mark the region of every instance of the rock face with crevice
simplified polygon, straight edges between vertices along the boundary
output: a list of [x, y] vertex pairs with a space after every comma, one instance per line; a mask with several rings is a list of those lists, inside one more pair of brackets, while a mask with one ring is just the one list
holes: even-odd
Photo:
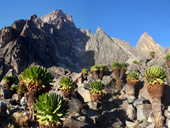
[[83, 64], [87, 66], [87, 67], [92, 65], [90, 64], [102, 64], [109, 65], [113, 63], [114, 61], [125, 62], [129, 57], [125, 51], [111, 38], [99, 27], [98, 28], [95, 34], [93, 34], [86, 44], [85, 49], [86, 52], [83, 58], [84, 62]]
[[37, 64], [42, 65], [46, 67], [59, 66], [67, 68], [73, 71], [80, 70], [81, 68], [80, 60], [82, 52], [82, 49], [84, 49], [85, 43], [90, 37], [86, 35], [86, 31], [83, 32], [75, 26], [72, 20], [71, 16], [67, 15], [60, 10], [55, 10], [57, 11], [52, 12], [41, 18], [33, 14], [28, 20], [19, 20], [14, 22], [10, 27], [6, 27], [0, 30], [0, 53], [1, 51], [0, 58], [0, 80], [4, 76], [9, 69], [13, 69], [15, 72], [17, 74], [23, 71], [27, 67], [31, 64]]

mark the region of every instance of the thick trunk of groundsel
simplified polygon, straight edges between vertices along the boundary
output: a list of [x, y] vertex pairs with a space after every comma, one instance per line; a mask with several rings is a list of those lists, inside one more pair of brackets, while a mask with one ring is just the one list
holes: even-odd
[[167, 61], [168, 68], [170, 68], [170, 60]]
[[149, 55], [153, 58], [151, 59], [154, 59], [155, 55]]
[[97, 102], [95, 101], [101, 100], [102, 96], [103, 95], [99, 94], [92, 93], [92, 102]]
[[72, 92], [73, 91], [62, 90], [62, 91], [64, 98], [71, 98]]
[[120, 69], [113, 69], [114, 75], [116, 80], [120, 78]]
[[18, 101], [20, 101], [23, 95], [22, 92], [17, 92], [18, 97]]
[[129, 94], [129, 95], [134, 96], [135, 94], [135, 90], [134, 86], [138, 83], [138, 81], [134, 81], [127, 78], [126, 79], [126, 80], [130, 89]]
[[121, 68], [120, 71], [120, 78], [121, 80], [124, 76], [126, 71], [126, 69]]
[[103, 70], [99, 70], [99, 79], [101, 80], [103, 78], [104, 72]]
[[34, 120], [34, 109], [35, 97], [35, 93], [33, 92], [28, 92], [27, 95], [27, 104], [29, 109], [30, 119]]
[[88, 74], [86, 73], [87, 74], [82, 74], [82, 83], [84, 80], [88, 80], [87, 79]]
[[121, 79], [117, 79], [116, 82], [117, 90], [121, 91], [122, 87], [122, 85], [123, 81]]
[[92, 71], [93, 80], [94, 79], [96, 80], [99, 79], [99, 71], [97, 69], [96, 71]]
[[164, 118], [162, 115], [161, 104], [161, 99], [159, 98], [151, 98], [152, 110], [153, 110], [154, 118], [156, 126], [155, 128], [163, 128], [163, 124]]
[[129, 85], [130, 90], [129, 93], [130, 96], [134, 96], [135, 95], [135, 91], [134, 86], [131, 86]]

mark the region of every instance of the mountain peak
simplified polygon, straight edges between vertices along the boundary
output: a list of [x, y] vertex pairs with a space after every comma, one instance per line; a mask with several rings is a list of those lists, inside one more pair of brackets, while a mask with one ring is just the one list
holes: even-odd
[[139, 40], [138, 41], [137, 46], [136, 44], [136, 49], [144, 53], [148, 53], [147, 54], [151, 51], [155, 51], [158, 56], [166, 54], [165, 53], [165, 49], [158, 44], [155, 43], [155, 42], [150, 35], [148, 35], [145, 31], [141, 36]]
[[96, 33], [100, 32], [104, 33], [104, 32], [101, 27], [98, 26], [96, 32]]
[[73, 23], [72, 16], [70, 15], [68, 15], [61, 10], [56, 10], [54, 11], [50, 13], [49, 13], [43, 17], [41, 17], [41, 19], [44, 23], [45, 22], [53, 24], [57, 24], [58, 20], [61, 19], [65, 20], [66, 22], [66, 20], [72, 23]]
[[145, 32], [141, 35], [148, 36], [149, 36], [147, 32]]

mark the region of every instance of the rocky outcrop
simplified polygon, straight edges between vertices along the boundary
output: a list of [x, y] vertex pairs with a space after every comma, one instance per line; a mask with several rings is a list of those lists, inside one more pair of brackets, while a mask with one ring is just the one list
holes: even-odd
[[170, 47], [168, 47], [166, 51], [166, 53], [170, 53]]
[[[86, 36], [86, 32], [82, 32], [81, 30], [76, 28], [72, 20], [71, 16], [66, 15], [65, 13], [60, 10], [57, 10], [49, 14], [48, 14], [41, 19], [35, 15], [31, 16], [29, 20], [19, 20], [14, 22], [10, 27], [6, 27], [0, 30], [0, 53], [1, 51], [0, 58], [0, 74], [0, 80], [6, 72], [11, 68], [18, 74], [31, 64], [34, 63], [45, 66], [46, 67], [59, 66], [67, 68], [73, 71], [79, 70], [81, 69], [79, 60], [80, 60], [85, 44], [89, 37], [90, 36]], [[10, 67], [5, 69], [4, 67]]]
[[159, 57], [159, 56], [163, 57], [161, 56], [165, 56], [165, 49], [158, 44], [155, 43], [151, 36], [149, 36], [145, 31], [144, 33], [140, 38], [138, 41], [137, 46], [136, 44], [136, 49], [143, 53], [147, 56], [148, 56], [150, 51], [155, 51], [156, 54], [155, 55]]
[[6, 27], [1, 30], [0, 31], [0, 49], [2, 47], [7, 43], [13, 39], [15, 35], [15, 31], [10, 27]]
[[122, 48], [126, 53], [130, 59], [129, 60], [129, 64], [130, 62], [130, 61], [134, 60], [138, 60], [138, 61], [142, 59], [143, 58], [143, 54], [142, 56], [141, 54], [136, 48], [132, 46], [127, 42], [126, 41], [115, 38], [112, 38], [113, 41], [118, 44], [118, 46]]
[[100, 27], [98, 27], [96, 33], [91, 36], [91, 37], [86, 44], [85, 49], [85, 53], [83, 59], [83, 64], [86, 68], [87, 67], [91, 66], [95, 64], [100, 64], [109, 65], [113, 63], [114, 61], [125, 62], [129, 57], [127, 53], [111, 38], [105, 33], [104, 32]]

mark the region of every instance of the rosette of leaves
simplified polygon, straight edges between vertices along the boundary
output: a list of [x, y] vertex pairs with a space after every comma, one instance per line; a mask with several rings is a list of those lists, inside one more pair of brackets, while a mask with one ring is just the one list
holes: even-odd
[[95, 66], [91, 66], [90, 70], [91, 68], [91, 72], [97, 71], [98, 69], [98, 67], [94, 65]]
[[160, 66], [152, 66], [148, 68], [147, 69], [145, 72], [145, 77], [147, 80], [150, 86], [151, 85], [152, 85], [158, 82], [162, 84], [165, 83], [167, 72]]
[[139, 77], [137, 73], [135, 72], [130, 72], [127, 76], [128, 79], [132, 81], [138, 81], [139, 79]]
[[18, 86], [13, 84], [10, 88], [11, 91], [17, 91]]
[[103, 70], [103, 65], [96, 65], [97, 69], [99, 70]]
[[19, 76], [19, 80], [23, 82], [27, 87], [30, 86], [34, 86], [40, 88], [38, 89], [43, 88], [51, 88], [52, 86], [51, 84], [53, 80], [53, 76], [48, 72], [46, 68], [42, 67], [43, 66], [33, 65], [35, 66], [31, 66], [25, 69], [24, 72], [22, 72]]
[[16, 89], [17, 92], [22, 92], [22, 88], [18, 86]]
[[96, 67], [98, 70], [102, 70], [107, 71], [108, 67], [107, 69], [107, 66], [103, 65], [96, 65]]
[[136, 59], [135, 61], [134, 59], [133, 64], [137, 64], [138, 66], [139, 63]]
[[27, 104], [29, 108], [30, 114], [30, 118], [33, 119], [34, 119], [33, 112], [33, 104], [34, 106], [35, 98], [37, 97], [43, 93], [47, 92], [51, 89], [52, 85], [51, 84], [53, 80], [53, 78], [51, 74], [46, 70], [47, 69], [41, 66], [35, 65], [34, 66], [30, 66], [23, 71], [19, 76], [19, 80], [21, 84], [22, 82], [22, 86], [20, 85], [26, 94], [27, 100]]
[[170, 61], [170, 53], [167, 53], [166, 58], [167, 61]]
[[38, 121], [40, 124], [48, 127], [49, 126], [53, 126], [53, 127], [57, 126], [62, 125], [63, 119], [66, 115], [68, 111], [69, 108], [68, 103], [68, 102], [63, 99], [64, 98], [60, 96], [60, 95], [52, 93], [47, 93], [40, 95], [36, 101], [34, 107], [35, 112], [36, 112], [35, 114], [38, 119]]
[[89, 75], [93, 73], [89, 71], [88, 74]]
[[112, 64], [112, 68], [115, 69], [120, 69], [121, 67], [121, 65], [117, 62], [115, 62]]
[[88, 74], [88, 69], [85, 68], [81, 70], [82, 74]]
[[18, 79], [14, 76], [4, 76], [3, 80], [6, 82], [9, 82], [14, 84], [17, 80]]
[[4, 80], [6, 84], [6, 88], [9, 89], [10, 89], [11, 86], [17, 82], [17, 77], [13, 76], [4, 76], [3, 79]]
[[129, 93], [129, 95], [134, 96], [135, 94], [135, 90], [134, 86], [138, 83], [139, 79], [139, 77], [137, 73], [135, 72], [130, 72], [127, 76], [127, 80], [126, 78], [129, 88], [130, 88]]
[[21, 92], [22, 90], [22, 88], [20, 86], [16, 85], [13, 84], [10, 89], [12, 91], [17, 91]]
[[60, 81], [59, 80], [60, 89], [63, 91], [72, 91], [75, 87], [75, 85], [72, 79], [68, 77], [62, 77]]
[[119, 66], [120, 64], [120, 68], [125, 69], [127, 69], [127, 64], [125, 63], [120, 63]]
[[155, 55], [155, 52], [154, 51], [150, 51], [150, 55], [153, 56]]
[[97, 81], [93, 81], [90, 85], [89, 89], [92, 94], [95, 93], [96, 94], [100, 94], [100, 95], [104, 93], [104, 86], [101, 82]]

